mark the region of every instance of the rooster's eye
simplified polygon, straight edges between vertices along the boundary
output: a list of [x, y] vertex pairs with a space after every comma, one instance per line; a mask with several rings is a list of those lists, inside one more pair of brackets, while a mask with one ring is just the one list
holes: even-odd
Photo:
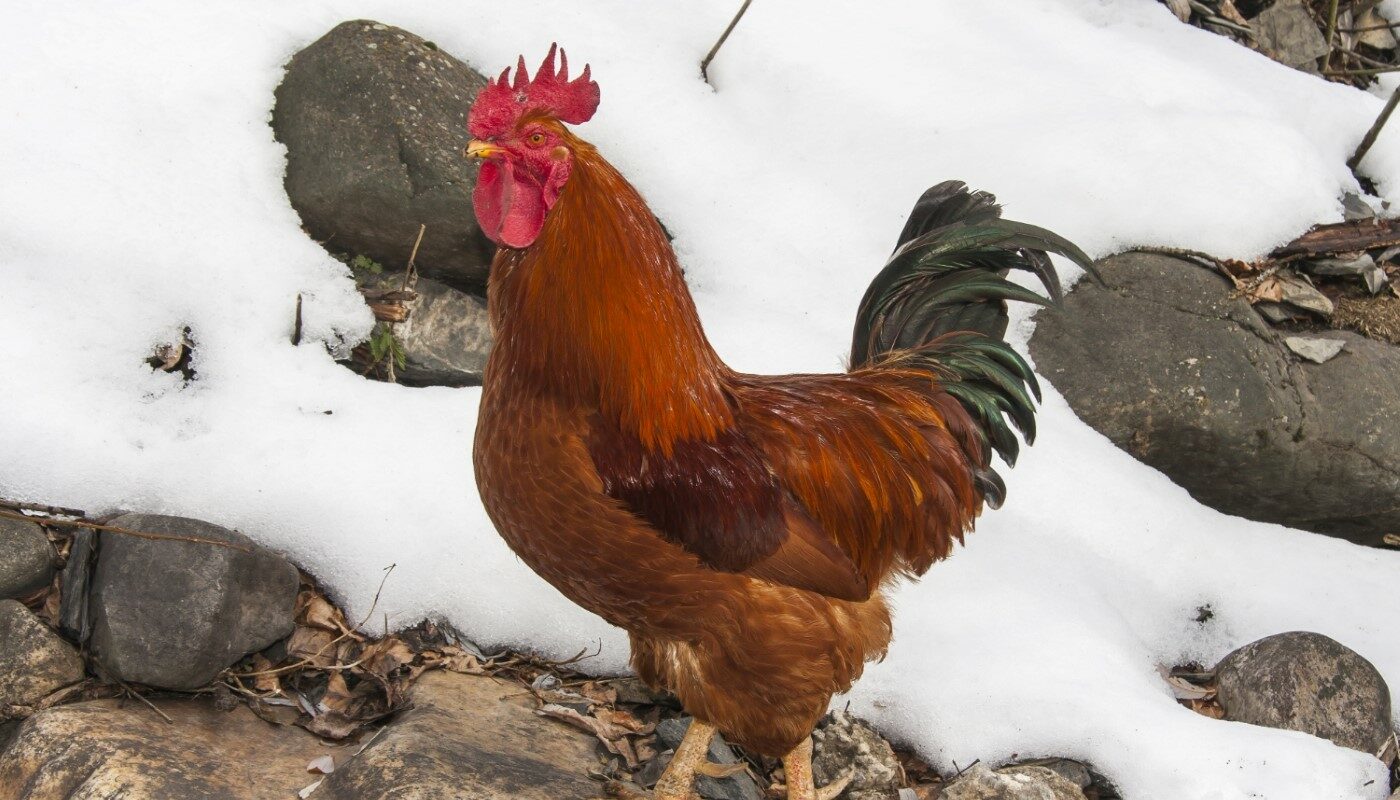
[[538, 146], [544, 143], [545, 137], [543, 133], [539, 132], [535, 132], [528, 137], [528, 142], [534, 146]]

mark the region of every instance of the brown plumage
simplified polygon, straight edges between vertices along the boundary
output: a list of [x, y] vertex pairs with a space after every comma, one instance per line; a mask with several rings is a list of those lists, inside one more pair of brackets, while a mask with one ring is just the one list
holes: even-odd
[[890, 643], [892, 622], [880, 589], [895, 574], [922, 574], [969, 531], [985, 500], [999, 502], [1003, 489], [988, 465], [994, 448], [1011, 458], [1003, 410], [1027, 433], [1023, 383], [1035, 379], [1000, 339], [1006, 299], [1030, 294], [999, 279], [1007, 267], [1026, 267], [1054, 278], [1042, 250], [1068, 244], [1043, 231], [1000, 220], [991, 197], [950, 183], [935, 187], [916, 207], [895, 256], [863, 302], [851, 372], [831, 375], [748, 376], [727, 368], [707, 341], [668, 239], [636, 190], [591, 146], [564, 128], [549, 102], [533, 102], [518, 82], [473, 120], [473, 153], [498, 170], [478, 190], [478, 214], [502, 246], [492, 266], [488, 300], [496, 341], [487, 367], [474, 453], [480, 496], [502, 536], [523, 560], [570, 599], [631, 633], [633, 668], [648, 683], [674, 691], [687, 710], [751, 752], [781, 757], [803, 742], [835, 693], [844, 691]]

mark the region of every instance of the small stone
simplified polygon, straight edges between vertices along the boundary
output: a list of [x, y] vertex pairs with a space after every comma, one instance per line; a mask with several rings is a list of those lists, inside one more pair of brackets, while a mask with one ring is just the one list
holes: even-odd
[[34, 592], [48, 585], [53, 573], [54, 552], [43, 529], [35, 523], [21, 520], [0, 518], [0, 599], [20, 597]]
[[1284, 339], [1286, 345], [1292, 352], [1309, 361], [1319, 364], [1324, 363], [1336, 356], [1345, 348], [1345, 342], [1341, 339], [1295, 336], [1289, 336]]
[[812, 734], [814, 748], [813, 773], [819, 786], [833, 782], [848, 774], [853, 777], [849, 786], [839, 797], [843, 800], [894, 800], [903, 781], [903, 769], [888, 742], [866, 723], [844, 712], [833, 712], [826, 717]]
[[[718, 779], [700, 775], [696, 782], [696, 790], [704, 800], [762, 800], [763, 793], [747, 772], [739, 772], [734, 775]], [[657, 742], [668, 751], [675, 751], [693, 721], [691, 717], [664, 719], [656, 727]], [[739, 759], [721, 735], [717, 732], [711, 741], [708, 757], [710, 761], [723, 765], [739, 763]], [[670, 757], [664, 752], [651, 763], [662, 769], [669, 763]]]
[[143, 703], [108, 699], [59, 706], [39, 712], [23, 722], [0, 757], [0, 798], [7, 800], [49, 800], [53, 798], [237, 798], [249, 800], [284, 800], [315, 779], [305, 768], [309, 761], [328, 752], [322, 741], [298, 727], [267, 724], [242, 705], [230, 711], [217, 710], [210, 701], [196, 698], [152, 698], [159, 714]]
[[532, 702], [507, 686], [485, 677], [433, 671], [423, 676], [413, 689], [412, 706], [372, 740], [361, 754], [336, 769], [313, 796], [313, 800], [354, 800], [390, 797], [417, 800], [436, 798], [471, 798], [475, 800], [552, 800], [594, 797], [601, 793], [586, 774], [597, 767], [596, 739], [570, 726], [548, 722], [535, 715]]
[[1047, 768], [1035, 766], [1017, 766], [994, 772], [984, 764], [976, 764], [947, 786], [939, 796], [940, 800], [1085, 800], [1085, 795], [1080, 786]]
[[102, 532], [88, 600], [93, 624], [89, 646], [95, 658], [114, 676], [126, 681], [179, 690], [193, 690], [207, 685], [218, 673], [250, 652], [263, 649], [292, 631], [294, 603], [300, 584], [297, 568], [239, 533], [206, 522], [171, 516], [126, 514], [111, 521], [112, 526], [167, 535], [228, 542], [235, 548], [200, 542], [145, 538]]
[[1218, 697], [1228, 720], [1298, 731], [1328, 739], [1339, 745], [1374, 755], [1391, 734], [1391, 696], [1385, 681], [1369, 661], [1333, 639], [1313, 632], [1290, 632], [1271, 636], [1241, 647], [1224, 658], [1217, 669]]
[[1335, 305], [1332, 300], [1318, 290], [1309, 282], [1301, 277], [1279, 274], [1275, 277], [1281, 289], [1283, 303], [1325, 317], [1330, 317], [1335, 311]]
[[14, 600], [0, 600], [0, 717], [3, 717], [3, 705], [32, 705], [54, 691], [83, 679], [84, 672], [83, 662], [75, 650], [22, 604]]
[[[411, 386], [480, 386], [492, 342], [490, 323], [485, 300], [430, 279], [420, 277], [414, 286], [419, 298], [406, 303], [409, 313], [408, 319], [394, 326], [394, 334], [404, 351], [406, 366], [396, 371], [398, 382]], [[402, 284], [403, 274], [386, 275], [378, 283], [379, 288], [396, 288]]]
[[1318, 72], [1317, 60], [1328, 52], [1329, 48], [1325, 38], [1302, 0], [1279, 0], [1270, 7], [1264, 10], [1251, 21], [1251, 26], [1261, 49], [1279, 62], [1312, 73]]
[[1342, 199], [1344, 221], [1353, 221], [1374, 219], [1376, 215], [1375, 209], [1358, 194], [1351, 192], [1345, 192]]

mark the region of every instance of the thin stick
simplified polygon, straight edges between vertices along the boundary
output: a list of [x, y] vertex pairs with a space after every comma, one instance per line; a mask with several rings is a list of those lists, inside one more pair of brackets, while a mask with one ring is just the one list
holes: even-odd
[[250, 548], [236, 543], [200, 537], [160, 534], [77, 520], [63, 520], [45, 517], [36, 517], [0, 510], [0, 518], [12, 519], [56, 525], [77, 527], [125, 535], [152, 540], [180, 541], [218, 546], [250, 553], [254, 551]]
[[706, 83], [710, 83], [707, 72], [709, 65], [749, 7], [752, 0], [744, 0], [743, 4], [709, 52], [702, 61], [700, 65], [702, 76]]
[[174, 720], [164, 712], [147, 698], [142, 695], [126, 683], [118, 681], [125, 690], [127, 694], [134, 697], [144, 703], [149, 707], [157, 714], [164, 719], [167, 724], [174, 724]]
[[1326, 41], [1329, 51], [1326, 58], [1330, 60], [1331, 51], [1335, 38], [1337, 26], [1338, 8], [1339, 4], [1338, 0], [1330, 0], [1328, 14], [1328, 25], [1326, 35]]
[[299, 346], [301, 342], [303, 326], [303, 297], [301, 293], [298, 293], [296, 298], [294, 324], [294, 327], [291, 339], [292, 346]]
[[1386, 68], [1354, 69], [1329, 70], [1325, 70], [1323, 74], [1330, 77], [1341, 76], [1371, 76], [1395, 72], [1400, 72], [1400, 67], [1388, 67]]
[[406, 268], [404, 278], [401, 285], [401, 289], [406, 291], [409, 287], [410, 277], [414, 273], [415, 261], [425, 233], [426, 228], [426, 224], [420, 224], [420, 228], [408, 262]]
[[79, 509], [50, 505], [0, 499], [0, 505], [21, 510], [32, 511], [50, 515], [81, 517], [87, 516], [86, 512]]
[[1400, 87], [1397, 87], [1351, 157], [1346, 163], [1351, 170], [1355, 171], [1364, 157], [1375, 142], [1380, 132], [1400, 102]]

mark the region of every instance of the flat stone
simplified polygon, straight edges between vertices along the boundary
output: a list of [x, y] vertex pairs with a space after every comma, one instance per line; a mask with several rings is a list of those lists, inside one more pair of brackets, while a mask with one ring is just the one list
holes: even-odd
[[0, 600], [0, 719], [5, 716], [3, 707], [11, 705], [32, 705], [55, 690], [84, 679], [84, 664], [75, 649], [19, 602], [14, 600]]
[[1319, 364], [1325, 363], [1342, 352], [1345, 346], [1345, 341], [1340, 339], [1297, 336], [1288, 336], [1283, 339], [1287, 347], [1294, 353], [1311, 362]]
[[296, 726], [278, 726], [262, 721], [244, 706], [221, 712], [208, 699], [166, 698], [151, 701], [170, 719], [169, 723], [141, 702], [106, 699], [54, 707], [35, 714], [20, 725], [0, 759], [0, 800], [60, 800], [64, 798], [110, 798], [195, 800], [287, 800], [318, 778], [305, 769], [310, 760], [329, 754], [341, 762], [355, 752], [356, 747], [332, 748]]
[[938, 800], [1085, 800], [1085, 794], [1078, 785], [1053, 771], [1044, 767], [1020, 766], [994, 771], [982, 764], [976, 764], [944, 788]]
[[391, 797], [397, 800], [438, 800], [442, 798], [471, 798], [475, 800], [552, 800], [598, 797], [601, 786], [588, 778], [589, 770], [599, 767], [594, 738], [561, 723], [553, 723], [534, 714], [534, 705], [513, 686], [485, 677], [435, 672], [424, 675], [413, 689], [412, 706], [370, 743], [361, 755], [329, 776], [312, 800], [358, 800]]
[[239, 533], [197, 519], [128, 513], [111, 521], [111, 525], [134, 530], [227, 542], [249, 551], [200, 542], [155, 540], [107, 532], [101, 533], [97, 562], [93, 571], [89, 602], [92, 631], [88, 647], [106, 671], [125, 681], [178, 690], [193, 690], [207, 685], [218, 673], [252, 651], [261, 650], [291, 632], [299, 578], [296, 567]]
[[39, 525], [28, 521], [0, 518], [0, 599], [20, 597], [34, 592], [47, 586], [53, 575], [54, 553], [47, 536]]
[[1313, 632], [1289, 632], [1271, 636], [1244, 646], [1225, 657], [1217, 668], [1218, 698], [1228, 720], [1298, 731], [1325, 738], [1341, 746], [1375, 755], [1391, 733], [1391, 696], [1386, 682], [1368, 660], [1333, 639]]

